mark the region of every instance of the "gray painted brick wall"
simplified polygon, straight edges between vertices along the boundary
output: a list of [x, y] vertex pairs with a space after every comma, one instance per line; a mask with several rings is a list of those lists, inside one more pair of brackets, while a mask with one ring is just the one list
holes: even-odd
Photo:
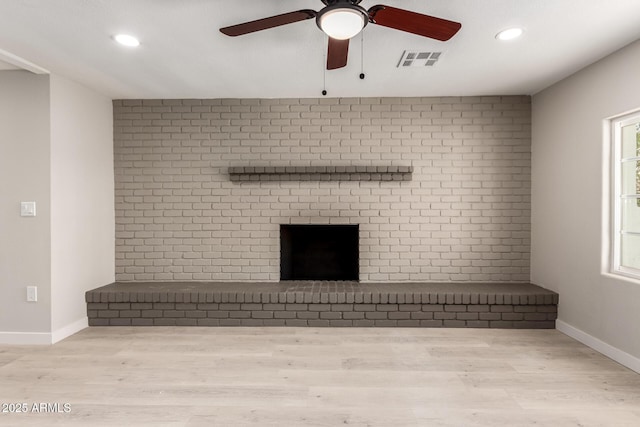
[[[495, 97], [312, 99], [114, 100], [114, 140], [116, 195], [116, 281], [275, 281], [279, 280], [279, 224], [360, 224], [360, 281], [460, 281], [526, 282], [529, 278], [530, 224], [530, 98], [526, 96]], [[230, 180], [229, 167], [274, 166], [355, 166], [413, 166], [411, 181], [312, 181], [240, 182]]]

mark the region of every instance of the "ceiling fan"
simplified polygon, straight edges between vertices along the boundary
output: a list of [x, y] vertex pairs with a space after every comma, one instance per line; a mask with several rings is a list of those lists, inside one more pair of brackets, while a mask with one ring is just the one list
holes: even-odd
[[367, 10], [359, 5], [362, 0], [321, 0], [326, 6], [317, 12], [309, 9], [299, 10], [222, 28], [219, 30], [224, 34], [230, 36], [238, 36], [314, 18], [318, 27], [329, 36], [327, 59], [327, 69], [331, 70], [346, 66], [348, 54], [349, 39], [356, 35], [369, 23], [375, 24], [438, 40], [443, 41], [448, 40], [456, 34], [461, 27], [459, 23], [406, 10], [384, 5], [376, 5]]

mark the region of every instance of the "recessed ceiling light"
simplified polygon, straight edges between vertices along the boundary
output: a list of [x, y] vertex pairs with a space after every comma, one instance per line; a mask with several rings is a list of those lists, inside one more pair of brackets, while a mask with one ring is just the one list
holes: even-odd
[[129, 47], [136, 47], [140, 45], [140, 43], [138, 39], [133, 36], [125, 34], [118, 34], [113, 37], [115, 41], [122, 45]]
[[495, 37], [499, 40], [506, 41], [515, 39], [519, 37], [523, 34], [523, 29], [521, 28], [512, 28], [501, 31]]

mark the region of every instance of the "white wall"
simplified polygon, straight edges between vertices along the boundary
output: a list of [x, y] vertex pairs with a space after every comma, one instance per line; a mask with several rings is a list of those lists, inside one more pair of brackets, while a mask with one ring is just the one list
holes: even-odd
[[[37, 341], [50, 330], [50, 202], [49, 184], [50, 162], [49, 129], [49, 76], [40, 76], [24, 71], [1, 71], [0, 76], [0, 341], [12, 342], [12, 334], [21, 333]], [[37, 217], [20, 217], [20, 201], [35, 201], [37, 205]], [[38, 286], [39, 301], [35, 303], [26, 303], [26, 287], [30, 285]]]
[[623, 280], [603, 274], [603, 255], [609, 240], [603, 234], [603, 227], [607, 227], [606, 181], [604, 165], [610, 150], [603, 137], [603, 120], [640, 107], [640, 40], [617, 52], [534, 96], [532, 110], [532, 243], [531, 276], [532, 282], [560, 293], [559, 327], [602, 351], [635, 368], [640, 367], [640, 283]]
[[51, 235], [52, 329], [54, 333], [69, 327], [86, 325], [86, 305], [83, 292], [114, 281], [114, 244], [115, 240], [113, 160], [113, 110], [111, 100], [87, 88], [58, 76], [51, 75]]
[[[112, 282], [114, 278], [114, 248], [115, 238], [113, 160], [113, 117], [111, 100], [89, 89], [57, 76], [38, 76], [25, 71], [2, 71], [0, 78], [0, 343], [38, 344], [55, 342], [87, 326], [84, 293], [88, 290]], [[19, 216], [21, 201], [36, 201], [38, 215], [33, 218]], [[26, 286], [38, 286], [38, 302], [26, 302]]]

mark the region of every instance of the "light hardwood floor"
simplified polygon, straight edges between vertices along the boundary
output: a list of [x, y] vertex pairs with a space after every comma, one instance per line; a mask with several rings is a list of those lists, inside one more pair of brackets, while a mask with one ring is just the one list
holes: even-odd
[[0, 403], [27, 403], [30, 411], [35, 403], [70, 403], [70, 413], [0, 413], [1, 426], [235, 426], [249, 425], [272, 426], [533, 426], [640, 426], [640, 376], [554, 330], [414, 329], [390, 328], [263, 328], [92, 327], [50, 347], [0, 346]]

